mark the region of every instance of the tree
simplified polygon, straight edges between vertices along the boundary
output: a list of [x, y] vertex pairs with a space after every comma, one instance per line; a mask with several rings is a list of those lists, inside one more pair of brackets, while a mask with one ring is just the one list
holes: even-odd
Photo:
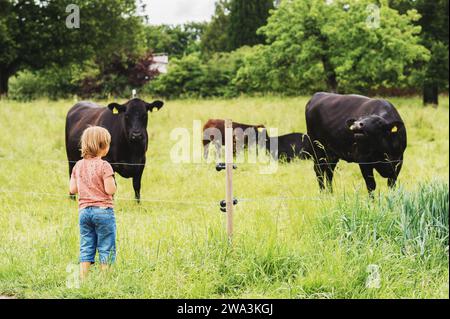
[[207, 26], [201, 40], [201, 49], [203, 53], [209, 54], [215, 52], [225, 52], [230, 51], [230, 43], [229, 39], [228, 32], [230, 21], [229, 16], [230, 4], [228, 0], [218, 0], [215, 5], [215, 13], [210, 22]]
[[421, 35], [423, 45], [429, 49], [431, 53], [431, 58], [424, 68], [422, 76], [419, 78], [423, 89], [423, 100], [424, 104], [433, 104], [437, 105], [439, 102], [439, 92], [444, 89], [448, 90], [449, 74], [449, 0], [437, 0], [433, 1], [421, 0], [390, 0], [392, 6], [402, 12], [415, 8], [421, 14], [421, 18], [415, 23], [422, 27], [422, 31]]
[[173, 26], [169, 25], [161, 25], [155, 26], [149, 25], [145, 27], [145, 31], [147, 46], [147, 48], [151, 50], [155, 53], [166, 53], [171, 56], [179, 58], [185, 55], [200, 51], [200, 40], [206, 27], [206, 23], [193, 22], [182, 25]]
[[[349, 0], [321, 1], [293, 0], [281, 2], [279, 7], [268, 20], [268, 24], [260, 30], [267, 38], [268, 45], [257, 51], [260, 59], [251, 59], [239, 74], [238, 83], [245, 84], [246, 79], [252, 79], [252, 74], [263, 74], [265, 78], [261, 81], [269, 81], [272, 87], [283, 92], [296, 93], [315, 90], [320, 87], [333, 92], [366, 92], [370, 89], [407, 85], [408, 76], [415, 64], [428, 59], [428, 52], [419, 42], [420, 26], [412, 25], [419, 17], [416, 11], [412, 10], [403, 15], [390, 8], [384, 3], [379, 7], [374, 7], [371, 0]], [[267, 66], [267, 70], [261, 70], [261, 66]]]
[[257, 34], [257, 31], [260, 27], [265, 25], [269, 16], [269, 11], [274, 8], [274, 0], [231, 0], [230, 6], [229, 29], [228, 27], [229, 37], [229, 46], [230, 50], [234, 50], [243, 46], [260, 44], [264, 43], [264, 34]]
[[132, 52], [143, 50], [139, 45], [142, 34], [141, 25], [141, 18], [135, 16], [136, 5], [134, 0], [105, 0], [95, 1], [83, 0], [77, 1], [80, 11], [80, 28], [67, 28], [66, 19], [71, 12], [66, 12], [66, 7], [74, 1], [69, 0], [51, 1], [0, 0], [0, 95], [8, 93], [8, 79], [22, 69], [38, 70], [54, 65], [64, 67], [72, 63], [82, 63], [87, 60], [94, 58], [99, 64], [104, 66], [112, 55], [122, 54], [127, 51]]
[[267, 19], [270, 13], [270, 9], [274, 8], [274, 0], [216, 0], [215, 13], [210, 23], [208, 24], [202, 37], [201, 46], [201, 51], [209, 56], [215, 52], [230, 52], [243, 46], [250, 45], [260, 44], [264, 42], [264, 36], [256, 33], [259, 28], [267, 23]]

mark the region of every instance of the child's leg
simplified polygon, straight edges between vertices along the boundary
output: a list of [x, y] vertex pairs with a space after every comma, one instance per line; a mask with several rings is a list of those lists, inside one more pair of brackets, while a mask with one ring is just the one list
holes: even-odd
[[100, 266], [100, 269], [103, 271], [108, 271], [110, 269], [110, 265], [108, 264], [103, 264], [103, 262]]
[[110, 265], [115, 262], [116, 256], [116, 226], [114, 213], [113, 209], [100, 209], [95, 212], [94, 218], [98, 240], [97, 243], [97, 248], [99, 253], [99, 257], [102, 270], [108, 270]]
[[89, 269], [91, 265], [91, 262], [81, 262], [80, 265], [80, 277], [82, 281], [86, 279], [88, 274]]
[[80, 210], [79, 220], [80, 224], [80, 276], [82, 280], [86, 278], [88, 272], [91, 264], [95, 261], [95, 257], [97, 242], [97, 236], [95, 230], [95, 226], [92, 220], [92, 213], [90, 208]]

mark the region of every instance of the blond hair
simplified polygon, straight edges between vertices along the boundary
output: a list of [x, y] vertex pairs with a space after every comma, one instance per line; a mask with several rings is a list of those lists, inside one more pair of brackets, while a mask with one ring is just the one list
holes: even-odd
[[93, 158], [99, 156], [103, 150], [106, 150], [109, 146], [111, 142], [111, 136], [109, 132], [104, 128], [97, 126], [93, 126], [86, 129], [83, 133], [81, 139], [81, 154], [83, 158]]

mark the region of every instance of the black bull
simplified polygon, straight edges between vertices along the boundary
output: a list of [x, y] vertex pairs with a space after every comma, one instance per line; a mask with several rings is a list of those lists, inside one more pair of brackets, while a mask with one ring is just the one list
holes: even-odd
[[404, 154], [407, 144], [407, 135], [404, 123], [394, 106], [386, 100], [369, 98], [356, 95], [343, 95], [324, 93], [316, 93], [306, 106], [306, 119], [309, 140], [308, 151], [314, 160], [315, 171], [320, 187], [324, 190], [326, 177], [330, 190], [332, 190], [332, 181], [335, 167], [340, 159], [350, 162], [359, 163], [360, 169], [365, 180], [368, 191], [372, 193], [376, 188], [376, 183], [374, 177], [374, 169], [383, 177], [387, 178], [389, 187], [394, 187], [402, 167]]
[[165, 103], [156, 100], [152, 103], [147, 103], [139, 99], [133, 99], [122, 105], [115, 103], [110, 104], [108, 107], [102, 107], [90, 102], [80, 102], [73, 106], [69, 111], [66, 120], [66, 150], [69, 163], [69, 177], [71, 174], [74, 166], [77, 161], [81, 159], [80, 140], [83, 131], [90, 126], [100, 126], [105, 128], [111, 133], [111, 143], [109, 152], [104, 159], [110, 163], [115, 171], [123, 177], [133, 179], [133, 185], [136, 199], [140, 201], [141, 180], [146, 161], [146, 153], [148, 146], [148, 135], [147, 131], [148, 117], [148, 112], [152, 112], [155, 109], [161, 109]]

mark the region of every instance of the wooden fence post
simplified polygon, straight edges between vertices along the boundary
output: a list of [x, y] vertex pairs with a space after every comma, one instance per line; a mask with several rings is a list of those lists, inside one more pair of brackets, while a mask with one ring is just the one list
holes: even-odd
[[233, 131], [232, 120], [227, 119], [225, 122], [225, 156], [226, 178], [226, 204], [227, 226], [227, 233], [230, 244], [233, 236], [233, 214], [234, 206], [232, 176], [233, 178]]

